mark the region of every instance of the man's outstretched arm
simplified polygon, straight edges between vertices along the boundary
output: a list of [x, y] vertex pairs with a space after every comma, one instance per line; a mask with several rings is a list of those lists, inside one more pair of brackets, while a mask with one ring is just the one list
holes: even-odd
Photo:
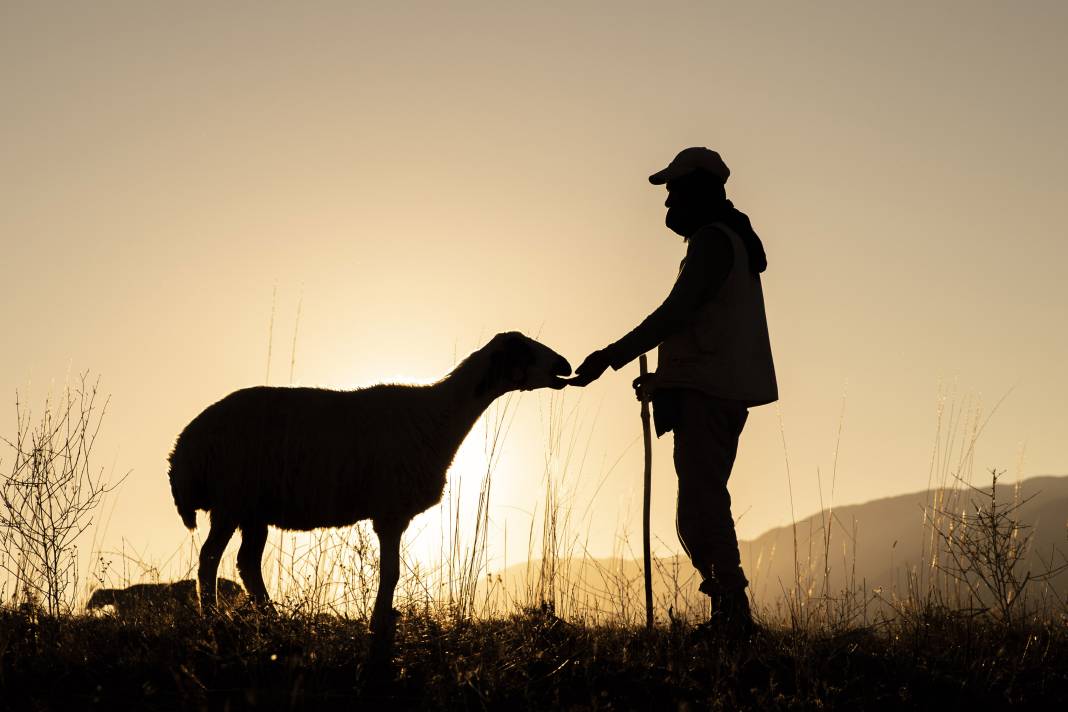
[[707, 227], [700, 230], [690, 239], [684, 265], [671, 291], [663, 303], [636, 327], [623, 337], [612, 344], [589, 355], [576, 370], [576, 377], [570, 382], [575, 385], [585, 385], [599, 377], [609, 366], [618, 370], [640, 355], [656, 347], [666, 338], [690, 325], [702, 305], [717, 294], [733, 265], [734, 250], [727, 236], [718, 229]]

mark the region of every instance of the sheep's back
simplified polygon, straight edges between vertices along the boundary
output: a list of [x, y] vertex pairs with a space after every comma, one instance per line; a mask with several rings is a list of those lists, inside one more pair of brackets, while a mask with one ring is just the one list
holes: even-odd
[[394, 513], [407, 517], [439, 501], [444, 481], [427, 481], [426, 470], [438, 467], [441, 455], [426, 453], [413, 458], [434, 430], [419, 402], [423, 389], [399, 386], [380, 386], [351, 392], [306, 388], [253, 388], [235, 392], [202, 412], [182, 433], [172, 455], [172, 468], [187, 468], [199, 481], [196, 507], [232, 517], [235, 522], [262, 522], [294, 530], [350, 524], [358, 520]]

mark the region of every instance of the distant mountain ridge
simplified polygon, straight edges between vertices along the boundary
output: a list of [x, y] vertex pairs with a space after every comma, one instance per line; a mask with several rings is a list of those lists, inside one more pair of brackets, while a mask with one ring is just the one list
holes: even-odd
[[[775, 608], [800, 577], [801, 587], [814, 596], [826, 591], [832, 598], [845, 589], [878, 592], [883, 601], [903, 597], [911, 581], [925, 584], [940, 573], [933, 563], [932, 549], [938, 538], [936, 526], [948, 532], [949, 521], [938, 516], [938, 512], [974, 512], [974, 504], [987, 505], [989, 500], [979, 492], [964, 488], [918, 492], [873, 500], [865, 503], [832, 507], [790, 525], [775, 528], [739, 545], [752, 596], [760, 606]], [[554, 571], [541, 559], [513, 566], [500, 574], [502, 585], [513, 600], [533, 602], [550, 596], [561, 609], [613, 611], [644, 615], [643, 576], [640, 559], [583, 559], [557, 560]], [[1038, 572], [1068, 559], [1068, 476], [1040, 476], [1011, 484], [998, 484], [995, 495], [999, 506], [1011, 504], [1017, 496], [1022, 503], [1015, 515], [1020, 524], [1030, 528], [1031, 547], [1020, 569]], [[700, 616], [708, 600], [697, 592], [698, 577], [685, 556], [656, 559], [653, 568], [654, 598], [661, 615], [669, 609]], [[1050, 589], [1064, 601], [1068, 595], [1068, 571], [1050, 581]]]
[[[937, 522], [937, 511], [973, 512], [975, 503], [985, 505], [988, 501], [980, 492], [985, 488], [978, 486], [979, 492], [964, 488], [942, 491], [918, 492], [833, 508], [829, 511], [833, 518], [829, 548], [823, 538], [828, 511], [818, 513], [797, 523], [798, 558], [805, 574], [819, 574], [822, 582], [824, 549], [829, 550], [831, 593], [845, 587], [851, 575], [858, 584], [866, 581], [869, 589], [880, 587], [888, 591], [904, 591], [906, 566], [929, 568], [931, 563], [921, 563], [925, 555], [929, 557], [938, 534], [932, 529], [932, 522], [947, 530], [948, 522]], [[1018, 494], [1016, 484], [999, 484], [995, 493], [1000, 506], [1012, 503], [1017, 495], [1022, 502], [1015, 516], [1021, 524], [1031, 527], [1032, 547], [1028, 562], [1036, 572], [1041, 565], [1036, 556], [1048, 557], [1055, 550], [1068, 555], [1066, 528], [1068, 521], [1068, 476], [1043, 476], [1020, 481]], [[744, 567], [751, 572], [753, 592], [758, 600], [774, 594], [779, 582], [793, 579], [793, 526], [783, 526], [771, 530], [752, 540], [740, 543]]]

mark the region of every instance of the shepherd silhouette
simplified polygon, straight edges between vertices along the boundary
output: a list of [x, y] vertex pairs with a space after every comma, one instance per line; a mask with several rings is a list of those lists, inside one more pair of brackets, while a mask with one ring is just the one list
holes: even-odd
[[687, 250], [675, 283], [665, 301], [631, 331], [607, 347], [594, 351], [580, 364], [570, 385], [585, 386], [600, 377], [608, 367], [618, 370], [642, 354], [658, 346], [657, 372], [634, 381], [636, 391], [652, 399], [657, 436], [674, 431], [674, 461], [678, 482], [677, 528], [680, 541], [703, 580], [699, 590], [711, 597], [711, 614], [707, 630], [733, 637], [746, 636], [755, 630], [746, 591], [748, 582], [742, 570], [727, 484], [735, 461], [739, 438], [748, 417], [748, 408], [774, 402], [778, 396], [760, 276], [768, 266], [764, 248], [747, 215], [739, 211], [726, 196], [725, 184], [731, 172], [716, 151], [701, 147], [684, 148], [667, 167], [649, 177], [651, 184], [667, 186], [666, 226], [683, 238]]

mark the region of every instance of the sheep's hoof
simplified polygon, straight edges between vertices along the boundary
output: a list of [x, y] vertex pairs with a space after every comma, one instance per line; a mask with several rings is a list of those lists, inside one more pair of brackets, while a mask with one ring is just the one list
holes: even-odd
[[395, 669], [393, 663], [392, 656], [389, 651], [375, 650], [373, 643], [370, 654], [364, 662], [358, 675], [358, 683], [364, 694], [374, 696], [387, 695], [394, 680]]
[[400, 613], [392, 608], [384, 615], [377, 617], [373, 617], [370, 626], [370, 647], [366, 670], [388, 670], [391, 666], [396, 623]]
[[385, 684], [392, 679], [393, 673], [394, 631], [389, 629], [372, 633], [367, 658], [364, 665], [361, 677], [365, 683], [373, 686]]

